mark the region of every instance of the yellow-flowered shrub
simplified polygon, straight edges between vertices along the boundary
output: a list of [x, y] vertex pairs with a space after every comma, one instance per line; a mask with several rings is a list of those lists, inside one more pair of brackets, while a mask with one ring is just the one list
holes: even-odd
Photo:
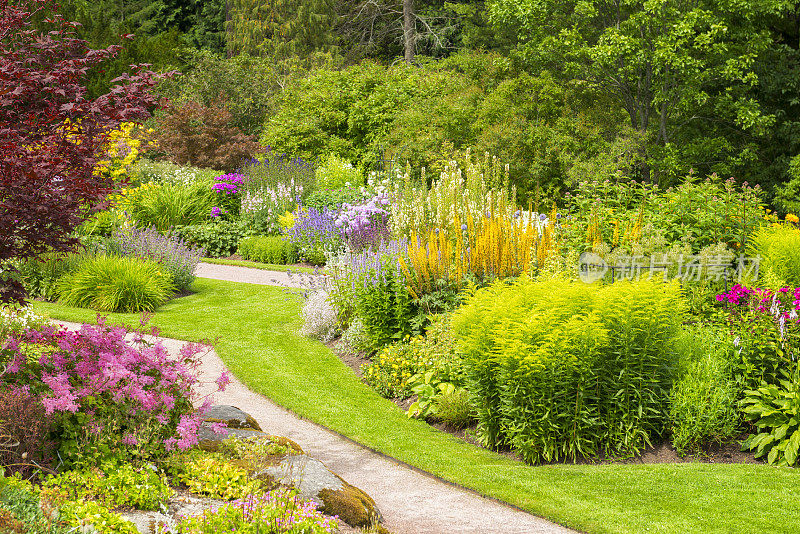
[[121, 123], [119, 128], [110, 132], [106, 146], [106, 151], [103, 158], [98, 162], [96, 170], [100, 174], [108, 175], [117, 180], [128, 176], [131, 167], [139, 157], [143, 147], [142, 136], [146, 133], [141, 125], [131, 122]]

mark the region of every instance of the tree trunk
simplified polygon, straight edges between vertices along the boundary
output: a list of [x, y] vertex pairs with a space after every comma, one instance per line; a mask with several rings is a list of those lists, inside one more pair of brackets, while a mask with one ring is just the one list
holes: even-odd
[[410, 65], [413, 61], [415, 49], [415, 24], [414, 5], [413, 0], [403, 0], [403, 23], [404, 45], [404, 59], [406, 63]]

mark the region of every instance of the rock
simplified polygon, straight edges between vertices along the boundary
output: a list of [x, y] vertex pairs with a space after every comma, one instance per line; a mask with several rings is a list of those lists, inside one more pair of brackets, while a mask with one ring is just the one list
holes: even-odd
[[211, 407], [206, 411], [204, 421], [212, 423], [219, 422], [227, 424], [228, 428], [245, 429], [249, 429], [258, 431], [262, 430], [257, 421], [250, 415], [236, 407], [227, 405], [216, 405]]
[[285, 457], [278, 465], [268, 467], [259, 475], [266, 475], [280, 484], [295, 487], [302, 498], [315, 501], [322, 512], [331, 515], [338, 515], [341, 520], [349, 525], [356, 527], [371, 526], [381, 521], [382, 517], [374, 501], [363, 491], [349, 484], [328, 469], [322, 462], [304, 455], [293, 455]]

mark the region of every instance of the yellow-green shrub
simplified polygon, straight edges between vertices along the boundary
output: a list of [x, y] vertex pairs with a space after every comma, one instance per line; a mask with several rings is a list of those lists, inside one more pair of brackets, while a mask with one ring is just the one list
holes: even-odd
[[764, 280], [759, 285], [777, 288], [788, 285], [793, 288], [800, 287], [800, 230], [793, 223], [783, 223], [760, 228], [752, 235], [748, 251], [751, 256], [759, 255], [761, 259], [760, 268], [760, 275]]
[[453, 316], [453, 327], [464, 355], [464, 366], [478, 415], [480, 438], [490, 447], [510, 446], [518, 450], [528, 462], [571, 460], [602, 455], [629, 455], [642, 449], [653, 437], [664, 432], [668, 418], [668, 403], [675, 358], [670, 346], [682, 322], [683, 306], [678, 286], [651, 281], [619, 282], [606, 286], [561, 280], [534, 281], [525, 277], [513, 283], [499, 281], [475, 293]]

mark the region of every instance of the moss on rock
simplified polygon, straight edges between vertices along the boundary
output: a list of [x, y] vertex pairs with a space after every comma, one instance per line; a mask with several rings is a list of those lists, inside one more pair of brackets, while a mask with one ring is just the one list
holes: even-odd
[[363, 491], [349, 484], [337, 476], [342, 482], [342, 488], [337, 490], [324, 489], [319, 492], [318, 497], [322, 502], [321, 511], [330, 515], [335, 515], [350, 526], [359, 527], [366, 527], [378, 524], [382, 518], [373, 499]]

